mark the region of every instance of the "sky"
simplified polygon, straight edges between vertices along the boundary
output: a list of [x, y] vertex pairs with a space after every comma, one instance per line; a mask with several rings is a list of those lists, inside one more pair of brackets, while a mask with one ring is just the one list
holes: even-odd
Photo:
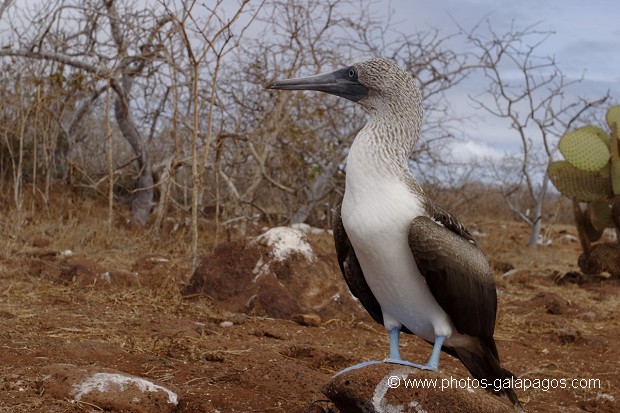
[[[620, 2], [616, 0], [581, 1], [577, 0], [522, 0], [516, 1], [494, 0], [382, 0], [375, 4], [377, 12], [387, 13], [390, 8], [394, 14], [393, 29], [409, 33], [435, 28], [446, 34], [458, 31], [457, 24], [467, 30], [472, 28], [483, 19], [488, 18], [496, 32], [508, 31], [512, 23], [518, 30], [537, 23], [537, 30], [552, 31], [553, 35], [537, 48], [541, 56], [553, 56], [564, 74], [574, 79], [584, 76], [584, 81], [570, 90], [566, 97], [585, 95], [593, 98], [603, 95], [608, 89], [614, 103], [620, 102], [620, 25], [617, 20], [620, 15]], [[448, 96], [457, 115], [470, 120], [463, 127], [464, 141], [454, 144], [453, 154], [457, 157], [467, 158], [482, 154], [489, 156], [500, 156], [505, 152], [519, 152], [519, 141], [509, 124], [493, 117], [474, 107], [468, 96], [485, 90], [489, 83], [478, 77], [466, 80], [461, 86], [449, 92]], [[455, 48], [467, 46], [455, 44]]]

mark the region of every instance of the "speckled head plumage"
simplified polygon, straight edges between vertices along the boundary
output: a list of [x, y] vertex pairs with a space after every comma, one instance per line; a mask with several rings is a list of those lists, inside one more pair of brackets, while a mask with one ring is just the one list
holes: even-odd
[[390, 109], [399, 111], [421, 109], [421, 94], [412, 76], [392, 60], [381, 58], [373, 58], [362, 62], [354, 63], [351, 67], [358, 71], [358, 82], [363, 85], [368, 89], [368, 93], [366, 97], [358, 102], [371, 112], [384, 108], [384, 104], [390, 106]]
[[[361, 61], [333, 72], [309, 77], [281, 80], [268, 85], [268, 89], [299, 90], [315, 90], [339, 96], [358, 103], [366, 109], [371, 115], [371, 122], [366, 126], [384, 129], [378, 132], [376, 136], [382, 136], [385, 141], [389, 141], [391, 149], [398, 151], [401, 147], [408, 157], [417, 141], [422, 120], [423, 114], [421, 93], [411, 75], [392, 60], [381, 58], [373, 58]], [[372, 119], [381, 119], [381, 122], [372, 122]]]

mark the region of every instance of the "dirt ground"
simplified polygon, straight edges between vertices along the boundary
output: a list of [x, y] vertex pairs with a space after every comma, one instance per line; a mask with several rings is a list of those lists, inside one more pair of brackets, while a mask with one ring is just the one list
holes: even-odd
[[[177, 412], [278, 412], [335, 411], [320, 390], [337, 370], [361, 361], [382, 358], [387, 354], [387, 337], [382, 328], [366, 317], [345, 314], [323, 319], [319, 326], [305, 326], [290, 320], [230, 313], [216, 307], [207, 294], [183, 295], [179, 294], [190, 273], [187, 255], [142, 249], [129, 250], [113, 244], [95, 254], [82, 244], [64, 245], [54, 241], [54, 232], [61, 229], [39, 228], [34, 224], [27, 236], [5, 237], [0, 273], [0, 412], [100, 412], [100, 407], [67, 399], [57, 399], [46, 393], [41, 381], [45, 367], [55, 363], [102, 366], [151, 379], [176, 391], [181, 399]], [[516, 390], [527, 412], [617, 412], [620, 395], [620, 324], [618, 320], [620, 281], [566, 274], [577, 270], [578, 242], [563, 240], [563, 231], [575, 235], [573, 226], [546, 228], [545, 233], [554, 244], [531, 251], [526, 247], [527, 233], [525, 226], [515, 222], [473, 221], [465, 223], [474, 231], [496, 271], [499, 307], [495, 337], [504, 366], [521, 378], [569, 380], [566, 388]], [[430, 345], [414, 337], [402, 337], [401, 350], [406, 359], [423, 363], [430, 353]], [[442, 354], [440, 370], [457, 377], [467, 377], [467, 372], [458, 361]], [[313, 239], [322, 246], [329, 259], [336, 260], [328, 236], [313, 235]], [[112, 277], [123, 281], [111, 286], [101, 281], [110, 267]], [[572, 379], [597, 379], [589, 384], [577, 381], [588, 388], [571, 388]], [[74, 255], [62, 254], [63, 248], [73, 248]]]

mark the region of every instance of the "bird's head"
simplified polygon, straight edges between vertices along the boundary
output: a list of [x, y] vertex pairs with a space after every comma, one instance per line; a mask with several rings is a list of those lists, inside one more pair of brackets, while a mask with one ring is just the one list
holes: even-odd
[[268, 85], [268, 89], [295, 90], [315, 90], [339, 96], [358, 103], [372, 113], [382, 108], [388, 108], [394, 111], [400, 111], [406, 106], [416, 111], [421, 111], [421, 95], [412, 76], [392, 60], [381, 58], [372, 58], [332, 72], [309, 77], [281, 80]]

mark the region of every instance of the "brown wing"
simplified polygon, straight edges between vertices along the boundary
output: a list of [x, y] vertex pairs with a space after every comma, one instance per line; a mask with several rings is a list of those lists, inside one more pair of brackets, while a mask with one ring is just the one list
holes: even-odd
[[495, 324], [497, 303], [496, 290], [491, 270], [483, 253], [476, 245], [467, 230], [453, 217], [445, 211], [437, 209], [434, 217], [437, 221], [424, 216], [413, 219], [409, 229], [409, 244], [419, 270], [425, 278], [431, 292], [438, 303], [451, 318], [457, 330], [462, 334], [489, 337], [493, 335]]

